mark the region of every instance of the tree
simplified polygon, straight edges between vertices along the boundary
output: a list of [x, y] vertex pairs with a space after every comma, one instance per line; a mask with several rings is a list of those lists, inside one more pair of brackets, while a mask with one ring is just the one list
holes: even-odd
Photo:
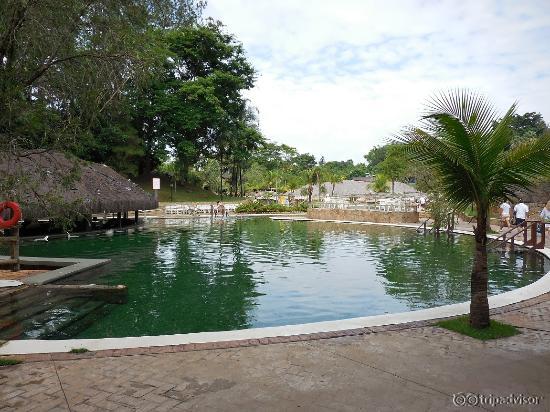
[[389, 145], [384, 145], [382, 146], [374, 146], [364, 157], [367, 163], [367, 168], [369, 173], [375, 173], [377, 165], [383, 161], [384, 161], [387, 155], [387, 152]]
[[458, 90], [435, 96], [428, 104], [428, 112], [419, 127], [412, 127], [404, 132], [399, 140], [405, 144], [404, 150], [412, 160], [432, 169], [441, 181], [441, 191], [450, 206], [457, 210], [463, 210], [474, 203], [477, 211], [475, 234], [475, 256], [471, 276], [470, 324], [475, 328], [489, 327], [489, 310], [487, 294], [488, 279], [487, 258], [487, 219], [490, 207], [512, 196], [518, 189], [530, 187], [539, 177], [550, 175], [550, 133], [546, 133], [538, 139], [531, 139], [511, 147], [514, 135], [511, 127], [514, 117], [515, 103], [498, 122], [495, 110], [486, 99], [472, 92]]
[[336, 172], [329, 172], [326, 174], [328, 177], [328, 179], [332, 186], [331, 195], [332, 196], [334, 196], [334, 192], [336, 184], [343, 182], [345, 180], [345, 176]]
[[406, 177], [406, 173], [408, 168], [407, 160], [397, 145], [392, 145], [387, 148], [386, 157], [383, 161], [377, 164], [376, 170], [391, 180], [392, 186], [392, 193], [395, 193], [395, 181], [400, 180]]
[[[322, 190], [321, 191], [322, 179], [322, 164], [319, 164], [321, 165], [315, 168], [314, 169], [315, 180], [318, 186], [318, 198], [319, 202], [321, 200], [321, 196]], [[323, 163], [324, 165], [324, 160], [322, 157]]]
[[370, 186], [374, 191], [378, 193], [387, 192], [388, 190], [388, 186], [389, 180], [384, 174], [380, 173], [379, 173], [377, 174], [376, 174], [373, 181], [370, 185]]
[[539, 137], [543, 135], [548, 128], [541, 114], [534, 112], [529, 112], [522, 115], [514, 114], [512, 121], [510, 126], [513, 132], [515, 141], [519, 141], [525, 139]]
[[292, 166], [297, 170], [304, 170], [315, 167], [316, 163], [316, 161], [315, 156], [307, 153], [303, 154], [298, 154], [292, 157], [291, 160]]
[[[137, 173], [134, 163], [143, 153], [138, 129], [134, 127], [124, 105], [130, 83], [137, 87], [154, 68], [163, 54], [159, 53], [157, 39], [152, 35], [153, 29], [185, 25], [197, 20], [204, 6], [201, 1], [189, 0], [183, 2], [138, 0], [65, 0], [61, 2], [54, 0], [31, 1], [27, 0], [5, 0], [0, 3], [0, 151], [15, 162], [27, 155], [29, 150], [43, 152], [51, 149], [117, 164], [119, 170], [130, 175]], [[16, 182], [11, 189], [3, 184], [1, 196], [9, 197], [10, 190], [29, 191], [43, 182], [27, 178], [25, 182]], [[51, 172], [60, 184], [68, 188], [72, 182], [53, 165]], [[59, 210], [71, 214], [70, 208], [48, 207], [52, 202], [44, 198], [43, 206], [53, 219]], [[0, 174], [0, 182], [5, 183], [10, 181]]]
[[83, 0], [66, 0], [61, 3], [55, 0], [34, 1], [6, 0], [0, 3], [0, 147], [15, 154], [18, 150], [54, 148], [60, 150], [72, 149], [83, 136], [90, 138], [88, 131], [99, 115], [118, 102], [127, 83], [131, 80], [137, 81], [157, 62], [156, 41], [150, 34], [150, 27], [165, 27], [169, 25], [186, 24], [199, 16], [204, 5], [191, 0], [184, 2], [173, 2], [110, 0], [87, 1]]
[[316, 181], [317, 173], [315, 172], [317, 172], [316, 168], [311, 168], [313, 169], [308, 169], [302, 172], [303, 174], [304, 182], [305, 180], [307, 186], [306, 191], [308, 198], [308, 203], [312, 203], [313, 187]]

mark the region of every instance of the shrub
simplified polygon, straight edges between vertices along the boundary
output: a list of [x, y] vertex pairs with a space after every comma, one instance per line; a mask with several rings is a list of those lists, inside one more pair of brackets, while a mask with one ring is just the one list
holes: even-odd
[[74, 348], [70, 350], [69, 353], [78, 354], [80, 354], [85, 353], [90, 351], [86, 348]]
[[237, 207], [236, 212], [239, 213], [280, 213], [299, 212], [303, 212], [307, 211], [308, 205], [304, 202], [299, 203], [295, 205], [287, 206], [279, 204], [265, 204], [261, 202], [257, 201], [249, 201], [241, 204]]
[[8, 366], [15, 365], [21, 363], [22, 363], [22, 361], [18, 359], [6, 358], [0, 358], [0, 367], [3, 366]]

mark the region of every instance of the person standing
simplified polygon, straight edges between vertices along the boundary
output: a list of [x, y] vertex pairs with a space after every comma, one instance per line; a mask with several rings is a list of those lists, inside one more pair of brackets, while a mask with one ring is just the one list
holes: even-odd
[[542, 222], [542, 226], [548, 231], [550, 231], [550, 199], [546, 204], [545, 206], [540, 213], [540, 215]]
[[527, 217], [529, 210], [528, 206], [524, 203], [523, 203], [522, 199], [519, 199], [519, 203], [515, 205], [514, 210], [515, 219], [515, 223], [516, 225], [520, 225], [524, 223], [527, 218]]
[[426, 202], [427, 201], [425, 197], [423, 196], [422, 195], [419, 199], [419, 211], [423, 211], [425, 210]]
[[510, 225], [510, 213], [511, 205], [506, 201], [504, 201], [500, 206], [501, 211], [500, 222], [500, 230], [502, 230], [504, 226], [505, 227], [509, 227]]
[[220, 202], [218, 206], [218, 213], [223, 219], [225, 216], [225, 204], [224, 206], [223, 202]]

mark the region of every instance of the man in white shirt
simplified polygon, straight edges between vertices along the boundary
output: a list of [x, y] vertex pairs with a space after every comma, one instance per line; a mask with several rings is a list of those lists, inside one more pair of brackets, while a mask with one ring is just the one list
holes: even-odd
[[510, 225], [510, 213], [511, 205], [506, 201], [504, 201], [500, 206], [501, 211], [500, 222], [500, 228], [502, 231], [503, 227], [509, 227]]
[[529, 210], [528, 206], [524, 203], [523, 203], [522, 199], [519, 199], [519, 203], [515, 205], [514, 210], [515, 220], [515, 224], [517, 225], [521, 225], [526, 220]]

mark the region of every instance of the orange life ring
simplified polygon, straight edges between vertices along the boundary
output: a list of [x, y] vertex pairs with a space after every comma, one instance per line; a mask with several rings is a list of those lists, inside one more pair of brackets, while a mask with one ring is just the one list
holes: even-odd
[[[0, 229], [7, 229], [17, 225], [21, 217], [21, 208], [17, 203], [9, 201], [0, 202]], [[11, 218], [7, 220], [3, 220], [3, 212], [7, 209], [11, 209], [12, 213], [11, 214]]]

